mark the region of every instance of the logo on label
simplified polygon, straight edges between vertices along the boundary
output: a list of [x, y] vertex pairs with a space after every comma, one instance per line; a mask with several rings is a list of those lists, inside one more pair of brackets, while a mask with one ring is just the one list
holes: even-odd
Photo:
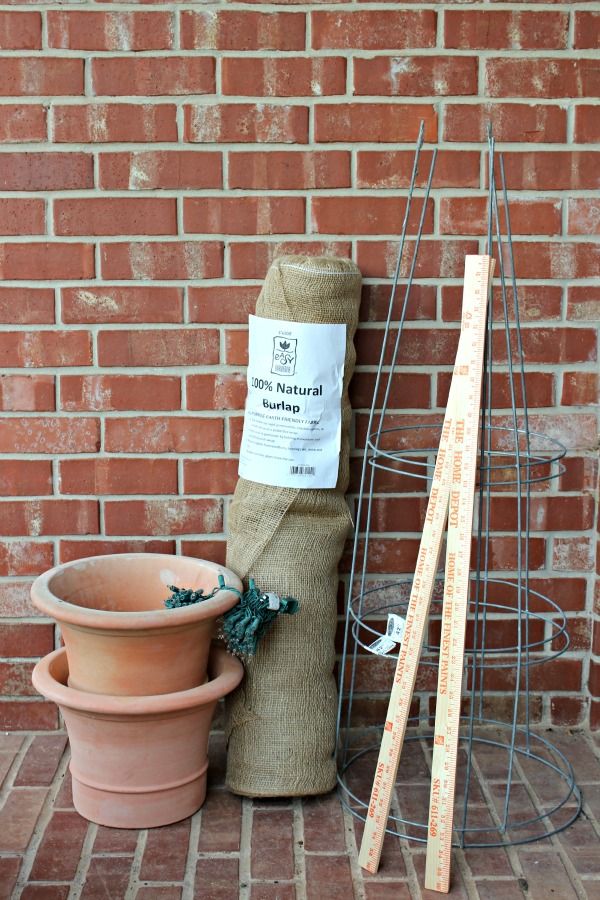
[[287, 375], [294, 375], [295, 371], [297, 354], [297, 339], [290, 338], [279, 335], [273, 338], [273, 351], [271, 372], [274, 374]]

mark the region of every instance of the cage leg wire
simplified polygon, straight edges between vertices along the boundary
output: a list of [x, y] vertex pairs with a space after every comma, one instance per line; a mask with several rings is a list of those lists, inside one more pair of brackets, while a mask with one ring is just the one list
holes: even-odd
[[[453, 845], [461, 848], [507, 846], [533, 842], [561, 831], [575, 820], [582, 806], [572, 767], [560, 749], [532, 727], [532, 682], [543, 683], [543, 666], [560, 657], [569, 647], [566, 616], [554, 601], [533, 588], [529, 577], [533, 495], [560, 475], [565, 448], [557, 441], [530, 429], [527, 407], [525, 370], [507, 186], [502, 154], [496, 154], [492, 132], [488, 133], [488, 210], [486, 252], [497, 257], [497, 274], [487, 319], [474, 534], [453, 837]], [[359, 819], [365, 819], [398, 650], [382, 656], [373, 652], [371, 644], [386, 633], [387, 614], [405, 615], [413, 574], [380, 572], [371, 532], [377, 503], [406, 493], [420, 497], [425, 509], [426, 493], [432, 477], [443, 416], [432, 421], [403, 424], [407, 416], [390, 411], [394, 384], [403, 377], [402, 349], [409, 336], [412, 291], [436, 162], [435, 147], [421, 189], [417, 187], [423, 144], [423, 126], [416, 145], [367, 433], [359, 492], [341, 664], [337, 730], [338, 786], [343, 804]], [[410, 719], [399, 768], [387, 833], [426, 844], [434, 710], [432, 704], [436, 691], [443, 571], [438, 570], [429, 624], [417, 677], [418, 708]], [[510, 569], [495, 560], [512, 541], [516, 560]], [[407, 243], [409, 214], [421, 203], [415, 238]], [[376, 714], [365, 713], [366, 694]], [[403, 294], [397, 311], [397, 294]]]

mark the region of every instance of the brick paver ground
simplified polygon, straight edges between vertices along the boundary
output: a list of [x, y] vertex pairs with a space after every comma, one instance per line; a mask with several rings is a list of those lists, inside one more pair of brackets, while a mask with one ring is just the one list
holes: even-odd
[[[0, 734], [0, 900], [238, 900], [352, 900], [406, 900], [440, 896], [421, 890], [424, 868], [423, 847], [387, 837], [379, 876], [363, 877], [357, 863], [357, 823], [333, 795], [312, 799], [253, 801], [234, 797], [223, 788], [223, 740], [213, 735], [211, 750], [212, 764], [209, 793], [204, 808], [191, 819], [165, 828], [137, 831], [109, 829], [88, 823], [72, 809], [66, 736], [59, 734]], [[544, 841], [509, 849], [485, 849], [454, 852], [452, 897], [490, 900], [600, 898], [600, 735], [555, 730], [550, 737], [572, 761], [585, 798], [583, 814], [567, 831]], [[520, 809], [544, 810], [551, 781], [525, 764], [520, 770], [515, 800]], [[485, 780], [481, 796], [473, 796], [473, 810], [483, 823], [498, 792], [493, 779], [493, 752], [489, 759], [491, 776]], [[404, 793], [407, 804], [418, 802], [426, 781], [416, 764], [408, 767], [406, 781], [413, 786]]]

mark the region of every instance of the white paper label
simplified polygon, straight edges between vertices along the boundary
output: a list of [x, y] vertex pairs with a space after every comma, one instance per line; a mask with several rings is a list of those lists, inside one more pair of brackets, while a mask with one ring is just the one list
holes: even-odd
[[372, 652], [378, 655], [385, 655], [396, 647], [396, 643], [393, 639], [383, 636], [375, 640], [368, 648]]
[[405, 629], [405, 619], [395, 614], [388, 614], [388, 620], [386, 633], [388, 638], [392, 638], [395, 642], [400, 643], [403, 637]]
[[280, 609], [281, 602], [278, 594], [272, 592], [268, 592], [263, 595], [267, 598], [268, 602], [268, 609], [276, 611]]
[[333, 488], [337, 483], [341, 437], [341, 406], [347, 325], [298, 323], [264, 318], [251, 315], [249, 319], [249, 362], [247, 375], [248, 391], [238, 474], [245, 479], [273, 486], [307, 488]]

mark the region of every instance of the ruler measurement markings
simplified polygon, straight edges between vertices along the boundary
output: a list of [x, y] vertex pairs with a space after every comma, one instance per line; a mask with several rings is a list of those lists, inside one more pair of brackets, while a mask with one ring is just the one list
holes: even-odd
[[[472, 340], [470, 330], [480, 302], [480, 290], [465, 291], [461, 327], [461, 333], [430, 493], [407, 613], [405, 630], [397, 662], [377, 766], [359, 856], [359, 865], [373, 873], [377, 871], [395, 783], [408, 717], [441, 548], [449, 498], [455, 429], [457, 417], [462, 411], [466, 395], [464, 391], [470, 374], [476, 371], [477, 347]], [[489, 257], [471, 257], [479, 261], [489, 261]]]
[[[477, 443], [488, 290], [494, 263], [488, 258], [480, 257], [466, 262], [464, 292], [471, 290], [477, 301], [477, 315], [473, 334], [474, 366], [464, 409], [464, 427], [456, 429], [447, 543], [447, 551], [442, 616], [443, 626], [449, 634], [449, 640], [441, 641], [432, 769], [432, 783], [428, 825], [425, 888], [445, 893], [449, 890], [454, 802], [463, 671], [465, 633], [468, 603], [474, 495], [478, 449]], [[480, 283], [479, 289], [472, 289], [475, 281]], [[452, 498], [457, 506], [452, 511]]]

